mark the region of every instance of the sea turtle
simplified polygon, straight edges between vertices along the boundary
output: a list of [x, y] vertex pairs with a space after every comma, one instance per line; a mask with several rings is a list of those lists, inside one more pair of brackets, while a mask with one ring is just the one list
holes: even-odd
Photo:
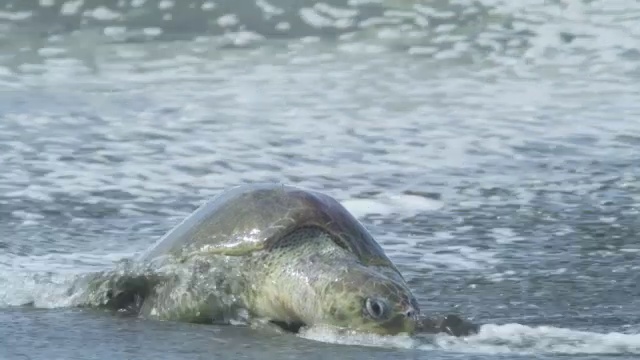
[[[445, 331], [457, 336], [472, 331], [472, 327], [460, 325], [459, 317], [450, 317], [437, 321], [421, 317], [418, 304], [402, 275], [364, 226], [335, 199], [319, 192], [282, 184], [253, 184], [232, 188], [204, 204], [164, 236], [138, 259], [138, 263], [150, 263], [165, 258], [177, 259], [177, 263], [192, 263], [191, 271], [198, 273], [203, 263], [206, 270], [212, 267], [206, 260], [223, 258], [230, 261], [216, 263], [222, 270], [215, 272], [215, 280], [200, 275], [183, 288], [189, 288], [187, 302], [183, 291], [179, 296], [175, 289], [182, 280], [131, 276], [109, 282], [108, 297], [113, 308], [132, 308], [149, 316], [183, 320], [186, 313], [191, 314], [188, 320], [207, 319], [218, 316], [213, 309], [220, 308], [220, 291], [212, 298], [208, 292], [212, 288], [225, 288], [233, 306], [245, 309], [250, 318], [267, 320], [289, 330], [296, 330], [303, 326], [321, 325], [370, 333], [389, 334]], [[228, 273], [224, 266], [232, 266], [238, 276], [220, 280]]]

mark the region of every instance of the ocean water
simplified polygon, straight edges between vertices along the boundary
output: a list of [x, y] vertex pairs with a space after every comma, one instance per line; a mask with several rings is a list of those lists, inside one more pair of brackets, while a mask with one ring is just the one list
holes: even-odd
[[[1, 0], [0, 9], [0, 359], [283, 359], [287, 358], [390, 359], [636, 359], [640, 353], [640, 49], [640, 3], [633, 0], [436, 0], [426, 1], [390, 0], [217, 0], [213, 1], [129, 0]], [[74, 308], [67, 292], [69, 281], [79, 274], [111, 268], [115, 262], [139, 254], [206, 200], [234, 185], [268, 181], [283, 182], [322, 191], [338, 199], [366, 225], [408, 280], [426, 314], [455, 312], [483, 325], [479, 334], [464, 338], [446, 336], [341, 336], [313, 328], [298, 335], [280, 335], [239, 326], [220, 326], [151, 321]]]

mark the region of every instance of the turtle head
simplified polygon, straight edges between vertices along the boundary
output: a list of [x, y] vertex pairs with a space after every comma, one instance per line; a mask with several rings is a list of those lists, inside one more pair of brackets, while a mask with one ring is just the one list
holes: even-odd
[[384, 335], [393, 335], [401, 333], [413, 333], [418, 324], [419, 307], [405, 281], [395, 267], [382, 257], [363, 258], [341, 245], [322, 229], [307, 228], [299, 230], [280, 240], [278, 244], [251, 263], [249, 274], [256, 277], [251, 280], [255, 285], [250, 288], [249, 304], [255, 314], [282, 325], [289, 330], [304, 326], [327, 325], [331, 327]]
[[324, 305], [323, 313], [324, 322], [330, 325], [362, 332], [375, 333], [382, 335], [393, 335], [401, 333], [413, 333], [416, 327], [420, 310], [416, 300], [411, 292], [406, 286], [403, 280], [393, 274], [386, 275], [390, 269], [380, 269], [359, 266], [350, 268], [344, 275], [329, 283], [323, 291]]

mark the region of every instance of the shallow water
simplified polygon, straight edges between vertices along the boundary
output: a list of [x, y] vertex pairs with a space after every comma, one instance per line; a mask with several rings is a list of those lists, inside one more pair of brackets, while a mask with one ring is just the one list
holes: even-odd
[[[0, 3], [0, 244], [0, 356], [7, 359], [208, 358], [377, 358], [482, 359], [506, 358], [633, 359], [640, 353], [640, 243], [638, 239], [640, 187], [640, 65], [640, 5], [634, 1], [391, 1], [351, 2], [332, 0], [314, 6], [315, 1], [65, 1], [4, 1]], [[480, 334], [460, 340], [445, 336], [412, 338], [342, 337], [316, 329], [298, 336], [281, 336], [244, 328], [154, 322], [70, 309], [66, 283], [76, 274], [105, 269], [118, 260], [141, 253], [200, 204], [229, 186], [260, 181], [280, 181], [323, 191], [342, 201], [371, 231], [408, 279], [426, 313], [457, 312], [485, 325]], [[32, 301], [35, 308], [16, 307]]]

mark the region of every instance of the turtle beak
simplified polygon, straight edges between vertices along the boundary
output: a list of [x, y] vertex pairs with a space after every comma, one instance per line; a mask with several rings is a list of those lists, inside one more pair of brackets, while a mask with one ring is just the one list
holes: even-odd
[[409, 333], [414, 333], [418, 329], [420, 325], [419, 318], [420, 311], [416, 308], [410, 305], [404, 309], [404, 311], [398, 317], [404, 325], [404, 329]]
[[434, 334], [443, 332], [456, 337], [467, 336], [478, 333], [480, 326], [463, 319], [456, 315], [448, 315], [442, 318], [430, 318], [424, 317], [419, 319], [416, 328], [416, 332], [421, 333], [429, 333]]
[[394, 314], [391, 318], [384, 322], [381, 334], [390, 335], [401, 333], [407, 333], [412, 334], [416, 332], [420, 325], [419, 312], [416, 308], [409, 306]]
[[404, 313], [406, 318], [407, 318], [413, 321], [418, 321], [419, 310], [415, 308], [412, 306], [408, 306]]

